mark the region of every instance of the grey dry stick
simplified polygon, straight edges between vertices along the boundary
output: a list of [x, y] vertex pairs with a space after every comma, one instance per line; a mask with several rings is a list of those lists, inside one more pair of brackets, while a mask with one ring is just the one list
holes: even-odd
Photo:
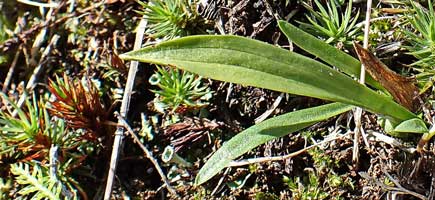
[[[116, 129], [114, 143], [113, 145], [110, 163], [107, 179], [104, 197], [104, 200], [109, 200], [111, 195], [112, 191], [113, 182], [116, 170], [119, 153], [122, 142], [124, 135], [124, 129], [121, 125]], [[130, 100], [131, 95], [137, 70], [138, 62], [133, 60], [130, 65], [128, 76], [121, 105], [120, 111], [120, 115], [125, 118], [129, 108]], [[134, 47], [134, 50], [140, 49], [142, 43], [144, 31], [147, 24], [147, 20], [142, 18], [137, 29]]]

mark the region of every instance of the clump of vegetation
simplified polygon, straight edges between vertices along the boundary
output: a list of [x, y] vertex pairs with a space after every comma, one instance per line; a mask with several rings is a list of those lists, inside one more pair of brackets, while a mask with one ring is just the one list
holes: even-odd
[[411, 55], [415, 56], [419, 60], [411, 65], [415, 66], [419, 66], [425, 68], [432, 68], [435, 64], [435, 13], [432, 5], [432, 1], [428, 1], [428, 10], [416, 2], [411, 1], [412, 9], [410, 13], [407, 17], [408, 22], [410, 23], [414, 31], [408, 31], [404, 30], [404, 32], [408, 37], [409, 41], [411, 45], [407, 47]]
[[[156, 110], [162, 113], [168, 110], [178, 113], [183, 113], [187, 110], [197, 109], [207, 105], [212, 93], [208, 87], [202, 85], [202, 78], [188, 72], [177, 69], [178, 68], [156, 66], [157, 71], [149, 78], [149, 82], [153, 85], [157, 86], [161, 90], [150, 90], [156, 94], [154, 102]], [[164, 40], [196, 34], [205, 32], [206, 21], [201, 17], [197, 11], [197, 0], [180, 0], [158, 1], [151, 0], [149, 3], [138, 2], [143, 6], [144, 10], [140, 12], [147, 20], [148, 24], [147, 31], [151, 33], [152, 37]]]
[[77, 192], [70, 182], [76, 183], [73, 179], [69, 178], [64, 172], [59, 170], [57, 174], [50, 174], [49, 168], [38, 163], [18, 163], [11, 165], [11, 173], [15, 176], [15, 180], [20, 186], [19, 191], [18, 189], [17, 194], [24, 197], [28, 197], [32, 199], [48, 199], [52, 200], [59, 199], [78, 199], [78, 195]]
[[104, 123], [108, 120], [108, 114], [100, 100], [99, 92], [91, 81], [87, 80], [85, 85], [81, 82], [77, 80], [70, 80], [64, 73], [63, 79], [56, 77], [56, 81], [50, 81], [48, 89], [55, 98], [50, 104], [50, 109], [51, 114], [65, 120], [70, 127], [74, 129], [84, 129], [88, 138], [95, 141], [101, 136], [105, 135]]
[[420, 84], [422, 88], [421, 93], [432, 87], [435, 75], [434, 67], [435, 65], [435, 13], [433, 7], [432, 1], [430, 0], [428, 3], [428, 10], [416, 2], [411, 1], [412, 8], [411, 12], [407, 16], [407, 20], [412, 27], [413, 31], [403, 30], [408, 39], [409, 45], [405, 46], [409, 53], [419, 60], [411, 64], [418, 73], [416, 76], [421, 83]]
[[24, 160], [45, 159], [48, 154], [48, 150], [52, 144], [61, 144], [66, 139], [63, 131], [65, 127], [62, 121], [56, 121], [53, 123], [42, 103], [38, 103], [35, 99], [32, 103], [26, 99], [25, 106], [26, 110], [22, 109], [4, 94], [0, 94], [4, 104], [5, 103], [9, 107], [5, 110], [0, 111], [0, 122], [2, 134], [0, 135], [1, 141], [1, 157], [12, 159], [15, 161]]
[[329, 195], [328, 193], [324, 191], [323, 186], [320, 182], [318, 177], [314, 172], [310, 172], [312, 173], [309, 173], [307, 178], [301, 179], [300, 177], [296, 177], [292, 179], [288, 177], [284, 176], [283, 180], [288, 186], [292, 193], [292, 197], [295, 199], [302, 200], [317, 199], [321, 200], [322, 199], [326, 199]]
[[[355, 189], [354, 182], [348, 176], [338, 174], [336, 169], [341, 168], [340, 164], [344, 164], [339, 160], [335, 160], [329, 155], [325, 153], [325, 151], [318, 147], [308, 150], [308, 153], [311, 157], [313, 161], [313, 168], [306, 168], [303, 176], [298, 176], [291, 178], [283, 175], [283, 182], [288, 186], [292, 193], [292, 197], [299, 200], [318, 199], [328, 199], [332, 198], [339, 199], [344, 199], [344, 191], [349, 192]], [[308, 137], [312, 138], [312, 133], [309, 133]], [[333, 191], [339, 191], [339, 193], [333, 193]]]
[[156, 109], [163, 113], [167, 110], [171, 110], [173, 112], [180, 112], [182, 113], [186, 110], [197, 109], [205, 106], [209, 103], [207, 101], [212, 97], [212, 93], [208, 86], [202, 84], [202, 78], [196, 75], [177, 69], [170, 68], [166, 71], [163, 67], [156, 66], [157, 72], [150, 77], [149, 82], [154, 85], [160, 88], [160, 90], [152, 90], [156, 95], [154, 102], [156, 106]]
[[[367, 109], [364, 129], [380, 131], [382, 127], [370, 124], [385, 115], [385, 132], [400, 137], [409, 133], [422, 134], [423, 147], [435, 133], [435, 129], [428, 129], [431, 120], [423, 120], [419, 111], [415, 112], [376, 90], [382, 87], [373, 77], [367, 77], [367, 87], [358, 83], [350, 77], [359, 77], [361, 62], [356, 59], [350, 47], [353, 40], [359, 40], [362, 26], [360, 11], [365, 13], [364, 4], [341, 0], [271, 1], [256, 0], [252, 1], [152, 0], [138, 2], [125, 0], [27, 1], [0, 1], [2, 12], [0, 16], [0, 64], [0, 82], [4, 84], [0, 107], [0, 199], [102, 199], [115, 128], [127, 130], [132, 137], [137, 133], [142, 137], [138, 143], [147, 156], [126, 136], [114, 182], [114, 192], [107, 194], [116, 199], [154, 199], [180, 196], [199, 199], [218, 197], [244, 199], [341, 199], [360, 196], [361, 190], [368, 191], [375, 182], [366, 184], [364, 175], [349, 172], [337, 159], [337, 149], [326, 150], [319, 146], [307, 151], [290, 152], [303, 146], [304, 135], [299, 132], [308, 127], [313, 135], [331, 127], [350, 130], [353, 124], [345, 124], [346, 113], [356, 106]], [[408, 44], [407, 50], [418, 59], [410, 73], [419, 72], [416, 76], [424, 85], [422, 92], [433, 88], [433, 60], [435, 16], [432, 2], [422, 4], [384, 1], [376, 6], [370, 35], [372, 49], [386, 41], [398, 41]], [[171, 163], [161, 164], [158, 157], [169, 143], [173, 148], [173, 153], [191, 162], [182, 166]], [[364, 160], [360, 162], [372, 177], [376, 177], [376, 171], [403, 161], [394, 160], [387, 165], [380, 162], [396, 158], [387, 152], [384, 159], [368, 163]], [[130, 69], [122, 59], [131, 59], [159, 65], [155, 68], [144, 67], [139, 69], [134, 82], [126, 79]], [[128, 53], [136, 43], [133, 31], [143, 17], [147, 23], [143, 40], [146, 49]], [[119, 116], [120, 125], [112, 121], [121, 99], [130, 100], [128, 112]], [[421, 177], [423, 190], [430, 200], [435, 194], [431, 189], [432, 177]], [[371, 146], [375, 141], [368, 140], [370, 151], [363, 144], [359, 149], [367, 156], [373, 156], [378, 149]], [[410, 30], [401, 31], [402, 26], [396, 26], [403, 18], [407, 13]], [[384, 185], [399, 186], [400, 173], [396, 174], [398, 180], [386, 179]], [[246, 153], [250, 155], [266, 155], [269, 157], [237, 160]], [[293, 94], [290, 98], [282, 94], [273, 102], [276, 92]], [[237, 110], [233, 106], [239, 102], [247, 109]], [[289, 51], [282, 48], [289, 45], [288, 40], [296, 47]], [[418, 163], [408, 153], [401, 151], [413, 163]], [[388, 60], [396, 66], [402, 57]], [[351, 142], [346, 139], [346, 143], [339, 147], [349, 149]], [[433, 118], [433, 111], [424, 113], [427, 119]], [[432, 163], [433, 155], [426, 151], [425, 155]], [[134, 91], [123, 90], [130, 82]], [[158, 113], [147, 107], [153, 102]], [[389, 55], [397, 53], [395, 48], [387, 51]], [[257, 111], [265, 113], [256, 120]], [[227, 35], [218, 37], [216, 30]], [[308, 157], [301, 156], [299, 152], [306, 152]], [[206, 81], [203, 76], [217, 81]], [[297, 174], [286, 178], [284, 174]], [[258, 40], [274, 43], [269, 45]], [[396, 148], [384, 145], [389, 150]], [[348, 54], [337, 49], [345, 49]], [[291, 24], [297, 24], [302, 30]]]
[[203, 33], [205, 33], [206, 21], [198, 14], [196, 6], [198, 1], [194, 0], [168, 0], [164, 1], [156, 0], [151, 0], [147, 3], [138, 1], [143, 7], [143, 11], [139, 11], [148, 21], [148, 31], [153, 37], [158, 38], [170, 39], [172, 38]]
[[309, 10], [309, 14], [305, 15], [307, 19], [310, 23], [299, 22], [301, 26], [301, 28], [312, 34], [317, 36], [323, 39], [326, 43], [341, 46], [351, 47], [352, 43], [361, 32], [361, 26], [358, 26], [357, 23], [359, 19], [359, 11], [357, 11], [355, 15], [352, 6], [352, 1], [348, 2], [346, 9], [344, 12], [339, 11], [338, 7], [340, 7], [335, 0], [328, 0], [326, 4], [326, 9], [318, 0], [314, 0], [315, 3], [319, 11], [316, 11], [313, 6], [312, 6], [307, 3], [303, 3], [304, 7]]
[[[10, 164], [10, 168], [2, 168], [1, 174], [10, 173], [14, 175], [13, 179], [9, 179], [5, 184], [3, 190], [8, 190], [14, 197], [23, 196], [38, 198], [46, 198], [51, 199], [71, 197], [77, 197], [78, 191], [84, 194], [79, 184], [76, 182], [71, 173], [72, 169], [79, 167], [87, 152], [80, 150], [86, 146], [93, 146], [82, 138], [81, 134], [72, 131], [68, 131], [64, 121], [61, 119], [50, 116], [42, 101], [37, 102], [35, 96], [32, 103], [27, 100], [25, 101], [26, 109], [21, 109], [10, 99], [6, 95], [2, 94], [3, 101], [9, 108], [0, 112], [0, 116], [1, 132], [0, 157], [3, 161]], [[19, 185], [16, 191], [6, 185], [6, 184], [12, 180]], [[54, 154], [61, 153], [55, 158], [49, 153], [55, 150]], [[55, 174], [49, 174], [50, 169], [54, 170]], [[55, 164], [51, 159], [55, 160]]]

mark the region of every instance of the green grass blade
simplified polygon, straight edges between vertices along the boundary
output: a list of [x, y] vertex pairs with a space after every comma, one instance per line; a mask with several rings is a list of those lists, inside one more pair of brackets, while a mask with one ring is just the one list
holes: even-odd
[[224, 143], [222, 147], [216, 151], [201, 169], [196, 177], [195, 184], [199, 185], [205, 182], [211, 178], [224, 168], [233, 160], [252, 149], [271, 140], [281, 137], [309, 126], [315, 123], [329, 118], [347, 111], [348, 111], [354, 107], [339, 103], [333, 103], [326, 105], [300, 110], [275, 117], [253, 126], [236, 135], [228, 141]]
[[[327, 63], [331, 65], [336, 67], [345, 73], [352, 76], [360, 78], [360, 71], [361, 65], [360, 61], [330, 45], [303, 31], [289, 23], [281, 20], [278, 23], [281, 30], [291, 41], [301, 48], [310, 53], [318, 57]], [[366, 82], [370, 85], [379, 89], [383, 87], [371, 77], [367, 74]]]
[[190, 36], [165, 42], [121, 55], [123, 59], [175, 66], [188, 71], [198, 74], [203, 77], [273, 90], [283, 92], [329, 100], [359, 106], [376, 113], [390, 116], [401, 121], [413, 118], [416, 116], [389, 98], [379, 94], [358, 83], [349, 77], [317, 61], [263, 42], [237, 36]]

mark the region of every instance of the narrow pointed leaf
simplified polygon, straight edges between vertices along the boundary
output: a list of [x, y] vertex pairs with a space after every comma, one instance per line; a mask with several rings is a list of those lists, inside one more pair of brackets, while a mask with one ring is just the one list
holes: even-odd
[[[360, 78], [360, 73], [361, 63], [355, 58], [328, 44], [305, 32], [296, 27], [289, 23], [281, 20], [278, 24], [282, 32], [294, 43], [301, 48], [310, 53], [318, 57], [322, 60], [331, 65], [336, 67], [348, 75]], [[380, 89], [383, 87], [378, 83], [371, 77], [367, 75], [366, 81], [368, 84], [376, 88]]]
[[198, 74], [203, 77], [273, 90], [283, 92], [341, 102], [362, 107], [373, 112], [387, 115], [399, 120], [407, 120], [415, 117], [415, 115], [396, 103], [391, 99], [375, 92], [360, 84], [349, 77], [317, 61], [263, 42], [237, 36], [210, 36], [190, 36], [165, 42], [121, 55], [123, 59], [173, 66]]
[[271, 140], [284, 136], [309, 126], [315, 123], [329, 118], [347, 111], [348, 111], [354, 107], [340, 103], [333, 103], [326, 105], [300, 110], [275, 117], [253, 126], [243, 131], [232, 138], [229, 141], [225, 142], [221, 148], [217, 150], [201, 169], [196, 177], [195, 184], [199, 185], [207, 181], [228, 165], [231, 161], [252, 149]]

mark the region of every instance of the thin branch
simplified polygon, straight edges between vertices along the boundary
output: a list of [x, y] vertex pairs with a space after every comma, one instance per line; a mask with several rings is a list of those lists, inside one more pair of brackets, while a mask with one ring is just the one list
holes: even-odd
[[145, 154], [145, 155], [152, 163], [156, 169], [160, 176], [165, 186], [172, 195], [178, 198], [180, 198], [179, 197], [175, 190], [171, 187], [170, 183], [167, 178], [156, 159], [153, 157], [152, 152], [147, 149], [140, 141], [140, 140], [136, 135], [129, 125], [120, 114], [116, 112], [115, 115], [116, 115], [121, 126], [125, 128], [136, 144], [138, 144]]
[[[370, 26], [371, 16], [372, 0], [367, 0], [367, 4], [366, 17], [365, 22], [366, 20], [364, 31], [364, 35], [363, 46], [366, 50], [368, 47], [369, 38], [369, 34]], [[365, 71], [361, 71], [361, 73], [360, 82], [364, 84], [365, 78]], [[363, 67], [362, 65], [361, 70], [365, 70], [364, 65]]]
[[[58, 161], [59, 163], [58, 156], [59, 146], [52, 144], [49, 150], [49, 173], [50, 179], [54, 181], [55, 182], [59, 182], [57, 183], [61, 184], [60, 181], [57, 176], [58, 176]], [[66, 197], [67, 199], [71, 199], [75, 196], [74, 195], [71, 191], [70, 192], [67, 188], [63, 183], [61, 191], [62, 195]]]
[[54, 8], [58, 7], [59, 5], [60, 4], [55, 2], [47, 3], [43, 3], [27, 0], [17, 0], [18, 2], [33, 6], [39, 7]]
[[404, 194], [408, 194], [423, 200], [427, 200], [427, 197], [424, 196], [420, 194], [409, 190], [405, 188], [400, 184], [398, 180], [394, 179], [385, 169], [382, 169], [383, 173], [397, 186], [395, 187], [386, 187], [386, 189], [391, 190], [393, 190], [404, 193]]
[[318, 143], [312, 145], [305, 148], [289, 154], [281, 156], [268, 157], [254, 158], [246, 159], [238, 161], [233, 161], [227, 166], [230, 167], [234, 167], [248, 165], [256, 163], [268, 162], [273, 161], [279, 161], [288, 159], [294, 157], [303, 153], [313, 148], [321, 145], [327, 143], [334, 141], [340, 138], [342, 138], [348, 135], [347, 133], [340, 136], [324, 140]]
[[[107, 180], [104, 198], [105, 200], [109, 200], [111, 195], [112, 191], [113, 182], [116, 170], [118, 158], [122, 143], [124, 130], [123, 127], [118, 127], [115, 133], [115, 137], [112, 151], [111, 158]], [[121, 117], [125, 118], [127, 114], [129, 108], [131, 95], [133, 88], [138, 65], [138, 61], [131, 61], [128, 76], [121, 105], [120, 112]], [[146, 25], [147, 25], [147, 19], [142, 18], [137, 29], [134, 47], [134, 50], [138, 50], [141, 47]]]
[[[53, 35], [49, 43], [43, 52], [39, 60], [38, 64], [34, 70], [27, 84], [23, 94], [18, 101], [17, 104], [18, 107], [21, 107], [28, 96], [28, 92], [29, 92], [35, 87], [37, 79], [42, 70], [44, 62], [46, 58], [50, 53], [51, 52], [51, 48], [56, 45], [60, 37], [60, 36], [56, 34], [54, 35]], [[37, 47], [35, 48], [38, 49], [41, 47], [43, 39], [45, 36], [48, 28], [44, 28], [40, 31], [40, 35], [37, 36], [35, 40], [33, 47]], [[52, 17], [53, 9], [50, 9], [47, 14], [46, 16], [46, 20], [50, 20]], [[15, 110], [11, 115], [15, 117], [17, 114], [17, 110]], [[35, 55], [33, 55], [31, 60], [34, 60]]]
[[49, 164], [50, 178], [56, 181], [58, 181], [57, 176], [58, 158], [58, 154], [59, 146], [52, 144], [49, 151]]
[[18, 48], [18, 49], [15, 54], [14, 58], [12, 62], [6, 77], [3, 83], [2, 91], [4, 94], [7, 90], [11, 81], [18, 59], [21, 52], [22, 47], [21, 44]]
[[214, 195], [219, 189], [225, 178], [228, 174], [230, 172], [230, 168], [227, 168], [224, 172], [217, 184], [211, 193], [210, 196], [214, 196]]
[[[359, 160], [359, 138], [362, 132], [362, 113], [363, 112], [362, 108], [358, 107], [355, 111], [354, 113], [355, 127], [356, 125], [354, 132], [354, 142], [352, 159], [355, 166], [358, 166]], [[372, 0], [367, 0], [367, 6], [365, 23], [363, 47], [366, 49], [368, 48], [368, 43], [369, 35], [371, 11], [372, 4]], [[359, 82], [364, 85], [365, 83], [365, 66], [361, 65]], [[365, 135], [362, 136], [365, 137]]]
[[[44, 61], [51, 51], [51, 48], [55, 46], [60, 36], [56, 34], [52, 38], [42, 54], [38, 65], [34, 70], [27, 84], [26, 85], [25, 91], [21, 96], [17, 103], [17, 107], [21, 107], [28, 96], [28, 92], [32, 90], [31, 89], [35, 87], [37, 79], [40, 73], [42, 72], [43, 66]], [[17, 114], [17, 110], [16, 110], [11, 114], [15, 117]]]
[[390, 145], [400, 148], [402, 150], [407, 152], [411, 154], [415, 153], [417, 150], [416, 148], [409, 146], [407, 146], [398, 140], [394, 138], [384, 134], [375, 131], [372, 131], [368, 132], [368, 138], [373, 141], [378, 141], [383, 142]]
[[366, 172], [359, 172], [359, 175], [363, 178], [372, 182], [376, 185], [380, 187], [385, 190], [393, 192], [397, 194], [399, 194], [398, 193], [411, 195], [418, 198], [422, 200], [427, 200], [428, 198], [423, 195], [420, 194], [409, 190], [400, 185], [397, 180], [394, 179], [389, 173], [384, 170], [382, 170], [383, 172], [396, 186], [392, 186], [386, 185], [383, 181], [379, 181], [377, 177], [373, 177], [369, 176]]
[[255, 123], [257, 124], [263, 121], [269, 116], [273, 113], [273, 112], [279, 105], [281, 101], [284, 96], [284, 93], [281, 93], [280, 96], [277, 97], [271, 108], [270, 108], [261, 115], [255, 119]]
[[[43, 28], [49, 27], [49, 28], [57, 25], [67, 20], [77, 16], [83, 15], [83, 14], [93, 10], [103, 5], [104, 5], [104, 1], [100, 1], [100, 2], [92, 4], [92, 5], [81, 10], [78, 10], [70, 14], [64, 16], [56, 20], [51, 20], [51, 18], [47, 18], [46, 20], [41, 23], [36, 24], [29, 28], [29, 29], [18, 32], [20, 33], [15, 34], [15, 37], [10, 38], [0, 44], [0, 49], [4, 50], [2, 51], [6, 51], [11, 48], [9, 47], [17, 46], [25, 41], [29, 38], [33, 37], [36, 31], [38, 31]], [[62, 9], [62, 2], [55, 10], [53, 13], [57, 13], [57, 12], [61, 7]]]

